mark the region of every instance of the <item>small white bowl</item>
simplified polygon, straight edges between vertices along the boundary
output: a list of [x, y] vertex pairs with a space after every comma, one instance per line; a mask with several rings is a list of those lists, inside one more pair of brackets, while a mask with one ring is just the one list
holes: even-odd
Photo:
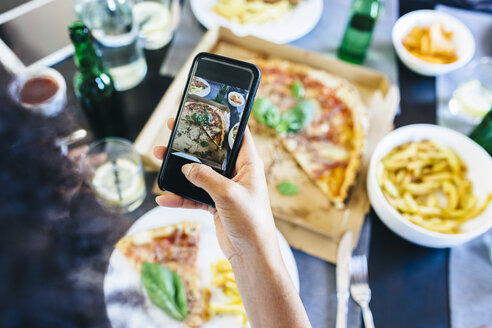
[[[235, 107], [239, 107], [243, 105], [245, 101], [244, 96], [237, 92], [233, 91], [228, 94], [228, 101], [231, 106]], [[239, 96], [240, 102], [240, 104], [238, 104], [234, 102], [231, 100], [231, 96], [234, 96], [232, 95]]]
[[[464, 66], [472, 59], [475, 51], [475, 41], [473, 36], [469, 29], [460, 21], [454, 17], [445, 13], [434, 10], [417, 10], [406, 14], [398, 19], [393, 27], [392, 34], [392, 41], [398, 56], [405, 65], [410, 69], [420, 74], [428, 76], [434, 76], [448, 73]], [[456, 53], [458, 60], [449, 64], [437, 64], [429, 63], [418, 58], [409, 52], [402, 44], [402, 39], [416, 26], [425, 27], [437, 22], [442, 24], [445, 30], [453, 32], [453, 42], [456, 47]]]
[[473, 239], [487, 231], [492, 227], [492, 204], [482, 214], [462, 225], [464, 232], [459, 234], [450, 234], [440, 233], [428, 230], [412, 223], [402, 216], [386, 200], [376, 180], [376, 164], [391, 150], [401, 144], [412, 141], [418, 141], [426, 139], [435, 141], [452, 148], [468, 167], [467, 178], [473, 182], [473, 192], [478, 196], [480, 204], [485, 199], [486, 195], [492, 191], [492, 157], [480, 146], [466, 136], [450, 129], [430, 124], [416, 124], [400, 128], [388, 134], [380, 141], [372, 155], [367, 178], [367, 187], [369, 198], [373, 208], [385, 225], [398, 235], [416, 244], [429, 247], [440, 248], [451, 247], [459, 245]]

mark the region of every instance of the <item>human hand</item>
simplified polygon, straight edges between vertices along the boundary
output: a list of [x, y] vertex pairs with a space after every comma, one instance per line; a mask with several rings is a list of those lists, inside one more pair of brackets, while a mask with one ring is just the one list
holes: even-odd
[[[221, 175], [208, 166], [201, 164], [187, 164], [182, 167], [182, 171], [187, 179], [195, 185], [207, 191], [215, 203], [215, 208], [207, 205], [195, 202], [177, 195], [165, 195], [156, 197], [156, 201], [160, 206], [190, 208], [207, 210], [213, 214], [219, 244], [225, 255], [230, 261], [236, 257], [243, 261], [261, 255], [271, 259], [278, 258], [280, 253], [277, 240], [277, 235], [270, 206], [266, 181], [264, 174], [263, 163], [256, 152], [251, 134], [248, 129], [246, 129], [236, 163], [236, 168], [231, 180]], [[158, 146], [154, 148], [154, 155], [159, 159], [163, 159], [167, 147]], [[172, 129], [175, 119], [170, 119], [167, 126]]]

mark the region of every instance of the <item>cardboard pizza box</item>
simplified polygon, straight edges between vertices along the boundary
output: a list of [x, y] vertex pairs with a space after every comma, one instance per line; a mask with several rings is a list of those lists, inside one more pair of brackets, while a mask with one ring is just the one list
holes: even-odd
[[[344, 210], [335, 209], [321, 192], [292, 160], [281, 161], [272, 167], [266, 163], [266, 167], [271, 169], [266, 173], [269, 186], [270, 199], [277, 226], [291, 246], [335, 264], [337, 245], [344, 232], [351, 230], [354, 234], [354, 248], [357, 243], [365, 215], [369, 211], [370, 205], [366, 191], [366, 176], [370, 156], [380, 139], [393, 129], [393, 121], [399, 101], [399, 93], [397, 87], [390, 84], [388, 78], [383, 74], [371, 69], [350, 64], [302, 49], [286, 45], [281, 45], [254, 37], [237, 37], [228, 28], [220, 27], [208, 31], [194, 50], [170, 86], [135, 142], [135, 147], [142, 156], [147, 170], [158, 171], [161, 163], [153, 157], [153, 146], [158, 145], [166, 145], [171, 132], [165, 127], [167, 119], [176, 115], [193, 58], [198, 53], [204, 51], [248, 61], [260, 57], [276, 57], [303, 64], [322, 70], [347, 80], [356, 87], [368, 111], [369, 127], [361, 164], [355, 184], [351, 190]], [[276, 184], [286, 177], [300, 187], [302, 191], [293, 196], [281, 196], [276, 189]], [[255, 138], [255, 144], [260, 154], [268, 152], [272, 142], [262, 142], [261, 138]], [[159, 188], [154, 188], [155, 193], [159, 192]]]

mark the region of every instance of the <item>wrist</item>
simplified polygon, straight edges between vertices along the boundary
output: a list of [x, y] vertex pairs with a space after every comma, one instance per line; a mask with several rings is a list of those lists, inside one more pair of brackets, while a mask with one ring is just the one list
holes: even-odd
[[267, 245], [260, 245], [247, 251], [239, 252], [232, 255], [229, 259], [234, 272], [247, 272], [258, 269], [273, 272], [284, 269], [285, 267], [280, 250], [277, 243], [270, 243]]

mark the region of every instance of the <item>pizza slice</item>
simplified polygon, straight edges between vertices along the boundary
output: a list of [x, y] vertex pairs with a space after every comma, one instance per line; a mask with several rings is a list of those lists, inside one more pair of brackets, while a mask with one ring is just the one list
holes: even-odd
[[197, 257], [199, 248], [200, 230], [200, 225], [196, 222], [183, 222], [153, 229], [125, 236], [116, 244], [116, 248], [120, 250], [129, 261], [135, 270], [140, 273], [144, 262], [150, 262], [163, 264], [169, 269], [180, 275], [185, 287], [187, 297], [188, 309], [188, 314], [184, 321], [185, 326], [189, 328], [196, 328], [201, 327], [203, 320], [203, 303], [201, 293], [198, 282], [199, 276], [197, 265]]
[[182, 116], [183, 119], [194, 122], [201, 125], [201, 126], [207, 134], [217, 146], [220, 149], [222, 149], [225, 137], [226, 129], [226, 120], [223, 111], [216, 107], [202, 102], [187, 102], [185, 105]]
[[304, 128], [297, 132], [285, 133], [278, 136], [286, 150], [291, 154], [301, 168], [337, 208], [343, 208], [350, 188], [354, 183], [359, 166], [364, 140], [366, 115], [365, 109], [355, 88], [345, 81], [335, 77], [323, 71], [313, 69], [309, 67], [277, 59], [260, 59], [255, 62], [263, 73], [257, 96], [267, 98], [276, 105], [282, 115], [298, 102], [292, 91], [292, 86], [299, 81], [305, 90], [305, 99], [314, 103], [315, 107], [312, 119]]

